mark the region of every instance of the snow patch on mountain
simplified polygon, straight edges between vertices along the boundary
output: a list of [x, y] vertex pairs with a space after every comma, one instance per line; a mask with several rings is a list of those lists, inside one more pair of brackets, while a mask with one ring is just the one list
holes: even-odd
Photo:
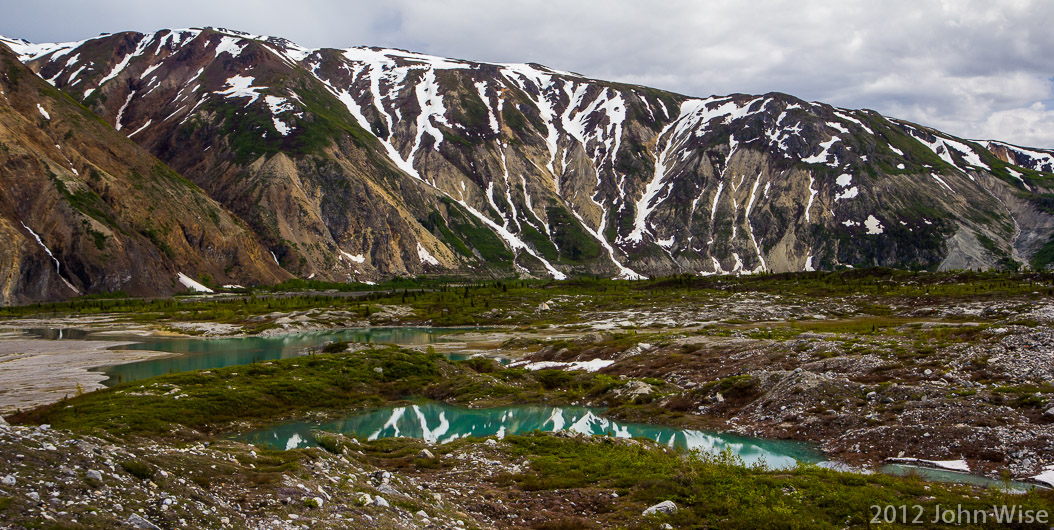
[[280, 114], [294, 110], [293, 104], [286, 98], [275, 96], [267, 95], [264, 99], [272, 115], [272, 121], [276, 131], [283, 136], [287, 136], [292, 131], [292, 127], [279, 118]]
[[110, 80], [115, 78], [127, 68], [133, 58], [137, 57], [145, 52], [150, 42], [144, 37], [137, 45], [134, 51], [125, 55], [119, 63], [103, 78], [96, 85], [100, 87]]
[[115, 129], [119, 131], [122, 129], [122, 120], [124, 113], [134, 97], [137, 91], [132, 90], [128, 95], [125, 101], [118, 111], [117, 115], [115, 119]]
[[439, 266], [440, 262], [419, 242], [417, 244], [417, 251], [420, 262], [427, 265]]
[[186, 288], [199, 293], [214, 293], [213, 290], [195, 281], [181, 272], [179, 272], [177, 276], [178, 281]]
[[519, 238], [477, 210], [468, 205], [464, 200], [459, 200], [458, 203], [470, 213], [482, 222], [486, 224], [510, 246], [514, 251], [521, 249], [540, 261], [554, 279], [561, 280], [567, 278], [566, 274], [562, 273]]
[[936, 180], [939, 184], [945, 188], [950, 192], [955, 193], [955, 192], [940, 176], [935, 173], [931, 173], [931, 177]]
[[858, 196], [858, 187], [854, 186], [848, 189], [847, 189], [840, 193], [835, 195], [835, 201], [846, 199], [850, 199], [854, 198]]
[[224, 96], [229, 99], [234, 98], [247, 97], [251, 99], [244, 106], [247, 107], [256, 101], [262, 95], [258, 92], [268, 87], [257, 87], [251, 86], [256, 77], [250, 76], [243, 76], [239, 74], [227, 79], [224, 86], [228, 87], [226, 90], [214, 92], [215, 94]]
[[342, 250], [338, 250], [339, 254], [338, 259], [342, 260], [346, 258], [351, 261], [357, 264], [363, 264], [365, 261], [365, 256], [361, 254], [355, 255], [349, 253]]
[[53, 261], [56, 268], [56, 273], [58, 276], [66, 286], [77, 294], [81, 294], [81, 291], [74, 286], [62, 276], [61, 271], [60, 263], [49, 248], [44, 243], [39, 235], [27, 226], [24, 222], [20, 221], [20, 222], [24, 229], [28, 231], [35, 239], [38, 244]]
[[869, 215], [864, 224], [867, 229], [867, 234], [871, 235], [875, 235], [882, 234], [884, 230], [879, 219], [878, 219], [873, 215]]
[[223, 36], [216, 46], [215, 51], [215, 55], [217, 58], [224, 53], [228, 53], [234, 57], [238, 57], [248, 44], [247, 40], [244, 44], [245, 39], [240, 37]]
[[414, 146], [407, 158], [412, 163], [415, 154], [420, 147], [424, 133], [428, 134], [434, 138], [433, 148], [438, 151], [443, 139], [443, 132], [434, 124], [441, 124], [449, 127], [450, 123], [446, 119], [446, 110], [434, 70], [429, 68], [424, 74], [421, 80], [417, 85], [415, 92], [421, 111], [417, 118], [417, 133]]
[[[945, 162], [969, 175], [967, 165], [991, 171], [990, 167], [984, 162], [976, 151], [967, 144], [933, 134], [933, 140], [928, 140], [924, 134], [914, 127], [901, 123], [901, 127], [913, 137], [932, 151]], [[956, 161], [953, 155], [953, 151], [959, 154], [965, 162], [965, 166]]]
[[805, 163], [814, 164], [826, 164], [836, 168], [837, 165], [837, 158], [834, 163], [829, 163], [828, 160], [833, 155], [829, 152], [834, 143], [841, 141], [839, 137], [833, 135], [830, 140], [820, 143], [821, 152], [813, 156], [802, 158], [801, 161]]
[[485, 81], [477, 81], [474, 85], [481, 100], [488, 110], [488, 121], [491, 131], [495, 134], [499, 134], [500, 132], [499, 124], [494, 110], [491, 104], [490, 99], [486, 94], [488, 85]]

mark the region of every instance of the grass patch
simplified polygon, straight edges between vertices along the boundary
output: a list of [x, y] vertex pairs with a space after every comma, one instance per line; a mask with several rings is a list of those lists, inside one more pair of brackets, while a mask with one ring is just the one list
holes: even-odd
[[148, 463], [140, 460], [130, 460], [126, 461], [120, 462], [120, 466], [128, 473], [141, 480], [145, 480], [152, 479], [156, 473], [156, 469]]
[[[643, 507], [667, 500], [675, 502], [680, 509], [677, 514], [662, 518], [675, 528], [694, 528], [839, 529], [849, 527], [867, 527], [872, 514], [871, 505], [923, 505], [932, 514], [937, 505], [986, 510], [993, 505], [1010, 502], [1002, 495], [991, 491], [981, 492], [967, 487], [927, 483], [913, 477], [840, 473], [806, 465], [785, 471], [772, 471], [742, 466], [738, 460], [727, 453], [715, 456], [696, 453], [686, 454], [649, 443], [629, 444], [603, 439], [576, 440], [544, 435], [507, 436], [511, 456], [528, 458], [528, 471], [504, 476], [500, 480], [528, 491], [546, 491], [585, 488], [612, 489]], [[1054, 495], [1047, 490], [1013, 497], [1012, 503], [1035, 510], [1045, 509], [1049, 512], [1054, 504]]]
[[205, 432], [216, 431], [232, 421], [265, 422], [310, 410], [346, 408], [374, 403], [385, 398], [394, 399], [420, 392], [426, 385], [440, 380], [440, 363], [446, 363], [442, 356], [386, 347], [351, 354], [310, 356], [199, 372], [178, 373], [121, 385], [65, 400], [50, 406], [16, 415], [14, 420], [21, 423], [50, 423], [57, 427], [78, 430], [101, 429], [117, 435], [161, 435], [170, 432], [174, 424]]

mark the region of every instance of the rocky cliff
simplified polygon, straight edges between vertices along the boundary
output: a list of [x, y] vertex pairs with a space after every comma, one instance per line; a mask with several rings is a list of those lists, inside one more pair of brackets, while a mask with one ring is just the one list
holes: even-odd
[[62, 92], [43, 81], [19, 61], [10, 50], [0, 44], [0, 191], [0, 285], [0, 304], [62, 299], [84, 294], [122, 290], [132, 295], [167, 294], [187, 290], [180, 278], [215, 284], [273, 282], [287, 277], [243, 224], [204, 192]]

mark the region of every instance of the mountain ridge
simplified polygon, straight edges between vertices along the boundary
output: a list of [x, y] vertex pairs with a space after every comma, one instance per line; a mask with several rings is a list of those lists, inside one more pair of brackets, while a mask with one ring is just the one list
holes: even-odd
[[601, 81], [537, 65], [481, 63], [375, 47], [307, 49], [282, 39], [207, 28], [103, 35], [74, 43], [39, 45], [5, 39], [40, 76], [68, 93], [208, 192], [245, 221], [290, 273], [336, 280], [375, 280], [395, 275], [447, 273], [565, 277], [578, 273], [629, 278], [674, 273], [704, 274], [802, 270], [874, 265], [931, 268], [1046, 266], [1045, 249], [1054, 249], [1050, 186], [1054, 155], [1042, 149], [1023, 148], [995, 140], [976, 142], [869, 111], [838, 108], [777, 93], [696, 98], [645, 87]]
[[4, 192], [0, 198], [0, 227], [10, 244], [1, 250], [0, 303], [17, 303], [64, 298], [98, 292], [124, 291], [136, 295], [169, 294], [183, 290], [181, 281], [207, 278], [218, 283], [268, 283], [284, 279], [288, 275], [267, 263], [256, 239], [220, 206], [197, 187], [121, 135], [95, 115], [37, 77], [4, 47], [0, 47], [0, 178]]

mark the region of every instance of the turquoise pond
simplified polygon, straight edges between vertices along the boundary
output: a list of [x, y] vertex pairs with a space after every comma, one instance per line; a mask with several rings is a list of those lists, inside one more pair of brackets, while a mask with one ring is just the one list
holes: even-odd
[[717, 454], [727, 450], [748, 465], [761, 463], [771, 468], [781, 469], [792, 467], [799, 461], [816, 463], [824, 460], [823, 455], [807, 443], [746, 437], [731, 434], [681, 429], [663, 426], [619, 422], [602, 417], [600, 409], [581, 407], [560, 407], [528, 405], [479, 409], [470, 409], [437, 402], [428, 401], [406, 406], [390, 407], [351, 414], [341, 419], [323, 423], [301, 422], [284, 423], [238, 436], [238, 440], [278, 449], [292, 449], [316, 445], [312, 432], [317, 430], [340, 433], [366, 440], [391, 437], [410, 437], [436, 443], [442, 443], [466, 437], [500, 436], [538, 431], [550, 432], [563, 430], [592, 435], [605, 435], [623, 438], [647, 438], [669, 446]]
[[[139, 380], [169, 373], [227, 367], [299, 356], [324, 344], [337, 341], [364, 343], [382, 343], [406, 346], [421, 346], [438, 343], [444, 340], [456, 340], [457, 335], [470, 330], [459, 328], [364, 328], [325, 332], [300, 333], [268, 337], [216, 338], [200, 339], [151, 339], [147, 341], [118, 347], [124, 349], [168, 352], [175, 355], [118, 365], [101, 367], [97, 369], [110, 377], [102, 383], [108, 385]], [[447, 356], [455, 361], [469, 356], [453, 354]]]

